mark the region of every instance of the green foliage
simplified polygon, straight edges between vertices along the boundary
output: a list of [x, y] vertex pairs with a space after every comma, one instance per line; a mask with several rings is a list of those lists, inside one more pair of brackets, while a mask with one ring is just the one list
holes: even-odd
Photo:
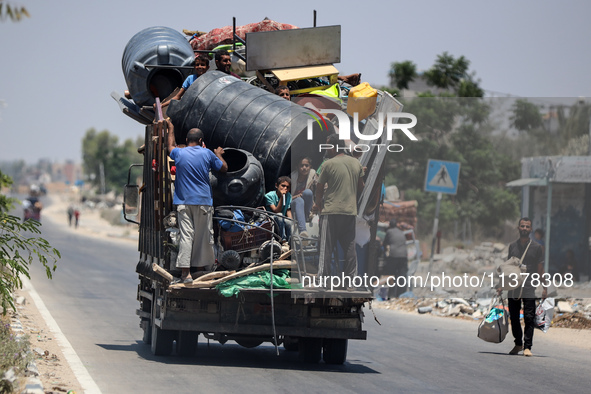
[[405, 192], [405, 199], [418, 200], [420, 209], [418, 210], [419, 228], [421, 232], [429, 229], [434, 216], [436, 194], [423, 192], [428, 159], [455, 161], [461, 163], [461, 170], [457, 195], [443, 198], [440, 213], [440, 220], [443, 228], [456, 220], [463, 221], [469, 219], [474, 223], [483, 227], [485, 231], [493, 232], [507, 219], [514, 219], [518, 212], [518, 198], [513, 191], [504, 187], [507, 181], [518, 178], [520, 166], [519, 161], [511, 159], [495, 147], [490, 137], [491, 127], [488, 122], [490, 111], [489, 105], [480, 98], [434, 97], [430, 94], [425, 94], [421, 97], [410, 100], [403, 100], [405, 111], [413, 113], [419, 121], [413, 129], [420, 141], [404, 143], [404, 151], [395, 155], [387, 155], [388, 174], [386, 178], [386, 184], [395, 184]]
[[543, 127], [542, 117], [538, 107], [534, 104], [524, 99], [518, 99], [513, 103], [512, 110], [512, 114], [510, 118], [512, 126], [521, 131], [528, 131]]
[[[13, 207], [14, 200], [0, 193], [0, 213], [6, 212]], [[4, 174], [0, 171], [0, 191], [4, 187], [10, 187], [13, 183], [12, 179], [8, 176]]]
[[30, 17], [29, 13], [24, 6], [20, 6], [12, 4], [6, 1], [0, 1], [0, 20], [4, 20], [7, 18], [13, 21], [20, 21], [24, 17]]
[[53, 272], [57, 269], [56, 262], [61, 256], [59, 251], [53, 247], [43, 238], [26, 235], [22, 233], [40, 234], [41, 223], [34, 220], [28, 220], [22, 223], [20, 218], [0, 212], [0, 295], [3, 312], [5, 314], [9, 306], [14, 308], [12, 293], [16, 288], [22, 288], [21, 274], [30, 279], [29, 267], [35, 258], [44, 266], [47, 277], [51, 279]]
[[566, 145], [570, 139], [581, 137], [583, 135], [589, 134], [591, 114], [591, 105], [581, 102], [570, 107], [569, 116], [561, 125], [560, 133], [562, 136]]
[[396, 87], [401, 90], [404, 89], [408, 89], [408, 84], [413, 81], [417, 76], [416, 64], [411, 61], [406, 61], [402, 62], [395, 62], [391, 64], [391, 68], [389, 74], [391, 81], [393, 81]]
[[542, 116], [543, 107], [523, 99], [518, 99], [512, 105], [510, 119], [512, 126], [523, 133], [514, 138], [496, 138], [495, 145], [509, 156], [517, 160], [526, 157], [561, 155], [587, 155], [589, 150], [588, 139], [591, 115], [591, 106], [583, 101], [570, 106], [560, 105], [552, 105], [548, 108], [546, 116]]
[[478, 82], [474, 80], [474, 73], [469, 73], [468, 70], [470, 63], [463, 55], [458, 58], [455, 58], [447, 52], [438, 56], [434, 65], [423, 74], [426, 80], [428, 85], [444, 89], [453, 91], [456, 96], [461, 97], [484, 97], [484, 92], [480, 87]]
[[[21, 221], [18, 217], [7, 214], [8, 210], [12, 207], [13, 201], [5, 196], [0, 195], [0, 301], [4, 315], [9, 307], [14, 308], [12, 293], [16, 288], [22, 288], [21, 274], [30, 279], [29, 267], [35, 258], [45, 267], [47, 277], [51, 278], [56, 268], [56, 262], [61, 256], [58, 250], [54, 248], [43, 238], [31, 236], [29, 234], [40, 234], [41, 223], [34, 220]], [[11, 179], [0, 172], [0, 188], [8, 186], [12, 183]]]
[[104, 170], [106, 193], [112, 190], [117, 193], [121, 191], [122, 186], [126, 183], [129, 166], [134, 163], [141, 161], [141, 157], [137, 152], [137, 148], [142, 142], [138, 140], [135, 144], [131, 139], [127, 139], [120, 146], [118, 137], [110, 134], [107, 130], [99, 132], [92, 128], [86, 132], [82, 142], [83, 164], [85, 173], [91, 175], [91, 183], [95, 186], [99, 187], [101, 182], [100, 173], [100, 166], [102, 162]]
[[470, 62], [462, 55], [457, 60], [447, 52], [445, 52], [438, 56], [434, 65], [429, 70], [425, 72], [425, 76], [429, 85], [438, 87], [444, 89], [454, 89], [459, 85], [461, 80], [465, 78], [468, 74], [467, 73]]

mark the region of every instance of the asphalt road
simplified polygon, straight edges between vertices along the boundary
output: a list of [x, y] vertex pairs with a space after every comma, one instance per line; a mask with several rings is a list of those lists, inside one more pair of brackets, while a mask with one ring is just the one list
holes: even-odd
[[61, 232], [47, 220], [43, 225], [43, 236], [61, 251], [63, 257], [52, 281], [47, 280], [39, 264], [32, 266], [33, 285], [92, 377], [103, 393], [171, 393], [218, 392], [222, 393], [269, 392], [317, 393], [332, 392], [346, 393], [417, 392], [472, 392], [571, 393], [588, 392], [591, 383], [590, 366], [591, 357], [586, 350], [549, 343], [539, 331], [534, 338], [533, 358], [506, 355], [512, 346], [510, 335], [504, 343], [499, 345], [486, 343], [476, 337], [477, 324], [470, 322], [382, 310], [375, 311], [382, 325], [375, 323], [371, 311], [366, 310], [367, 341], [350, 341], [347, 361], [343, 366], [313, 365], [301, 364], [295, 352], [281, 351], [277, 357], [273, 346], [264, 345], [254, 349], [245, 349], [231, 341], [223, 345], [200, 338], [197, 355], [189, 358], [152, 356], [149, 347], [141, 342], [142, 332], [135, 311], [138, 305], [136, 298], [137, 276], [134, 271], [138, 256], [134, 244], [115, 243]]

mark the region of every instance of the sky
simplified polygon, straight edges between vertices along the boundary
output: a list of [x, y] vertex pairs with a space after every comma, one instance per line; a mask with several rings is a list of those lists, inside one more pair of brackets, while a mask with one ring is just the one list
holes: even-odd
[[455, 57], [464, 56], [471, 62], [470, 67], [488, 94], [527, 97], [591, 97], [591, 52], [586, 44], [591, 34], [591, 3], [587, 0], [568, 0], [561, 2], [542, 0], [507, 0], [485, 1], [472, 0], [354, 1], [250, 1], [226, 0], [220, 3], [200, 1], [108, 0], [89, 2], [66, 0], [10, 0], [26, 7], [31, 17], [18, 22], [0, 21], [0, 161], [24, 160], [32, 164], [43, 158], [56, 162], [72, 161], [81, 162], [81, 140], [88, 129], [106, 130], [123, 140], [143, 135], [145, 127], [124, 115], [110, 95], [113, 90], [122, 93], [127, 89], [120, 63], [123, 51], [130, 38], [142, 29], [153, 26], [167, 26], [180, 32], [184, 29], [206, 31], [232, 24], [232, 17], [237, 17], [237, 25], [252, 23], [268, 18], [300, 27], [311, 27], [316, 9], [318, 26], [341, 25], [341, 63], [335, 65], [341, 74], [362, 72], [362, 80], [376, 86], [389, 84], [388, 72], [392, 62], [412, 60], [420, 71], [430, 68], [438, 55], [446, 51]]

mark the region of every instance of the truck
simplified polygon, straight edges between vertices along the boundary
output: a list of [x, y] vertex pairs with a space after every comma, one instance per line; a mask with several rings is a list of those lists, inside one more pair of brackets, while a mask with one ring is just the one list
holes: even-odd
[[[363, 286], [347, 290], [312, 286], [310, 280], [317, 276], [319, 248], [323, 240], [312, 232], [306, 240], [294, 233], [289, 244], [280, 244], [273, 215], [261, 208], [264, 193], [273, 189], [279, 175], [290, 175], [295, 159], [306, 155], [321, 163], [324, 153], [318, 148], [335, 129], [335, 118], [322, 114], [323, 109], [346, 112], [352, 85], [342, 80], [333, 64], [340, 61], [340, 26], [249, 32], [242, 34], [233, 21], [231, 43], [224, 42], [238, 64], [233, 67], [243, 71], [241, 80], [212, 69], [198, 78], [178, 101], [174, 99], [163, 114], [157, 104], [165, 97], [171, 97], [191, 70], [191, 60], [196, 52], [214, 53], [216, 49], [191, 46], [181, 34], [164, 27], [147, 28], [129, 41], [123, 56], [123, 68], [129, 90], [125, 95], [112, 93], [124, 114], [145, 125], [145, 144], [137, 150], [143, 154], [143, 163], [131, 166], [124, 192], [123, 217], [139, 226], [137, 309], [144, 340], [155, 355], [169, 355], [176, 351], [177, 355], [194, 355], [200, 337], [224, 343], [231, 340], [249, 349], [268, 342], [287, 351], [298, 351], [302, 361], [313, 363], [344, 364], [349, 340], [366, 340], [368, 334], [363, 328], [365, 308], [372, 303], [373, 292]], [[226, 174], [210, 174], [215, 209], [214, 219], [216, 260], [213, 270], [189, 284], [170, 284], [181, 270], [175, 269], [177, 226], [173, 201], [175, 168], [166, 151], [166, 123], [156, 121], [167, 115], [174, 124], [177, 143], [182, 142], [189, 128], [199, 127], [204, 133], [207, 147], [223, 146], [229, 169]], [[385, 148], [359, 151], [361, 164], [365, 167], [365, 186], [358, 199], [358, 218], [370, 227], [371, 239], [375, 239], [384, 172]], [[364, 119], [353, 118], [362, 134], [375, 135], [385, 121], [378, 113], [401, 111], [402, 105], [388, 92], [377, 91]], [[220, 289], [235, 279], [269, 277], [268, 282], [251, 286], [232, 283], [230, 296]], [[287, 101], [272, 92], [279, 85], [287, 85], [300, 102]], [[377, 248], [366, 248], [362, 257], [367, 261], [377, 261]], [[238, 231], [227, 231], [223, 224], [239, 225]], [[372, 143], [387, 144], [385, 134]]]

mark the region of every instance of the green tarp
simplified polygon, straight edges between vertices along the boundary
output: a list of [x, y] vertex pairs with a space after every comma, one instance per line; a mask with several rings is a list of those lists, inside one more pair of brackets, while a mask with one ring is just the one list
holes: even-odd
[[[242, 289], [269, 289], [271, 282], [271, 275], [269, 271], [261, 271], [246, 276], [235, 278], [219, 284], [216, 287], [220, 294], [226, 297], [237, 296]], [[273, 287], [279, 289], [289, 289], [291, 286], [286, 279], [290, 278], [290, 270], [284, 269], [278, 269], [273, 271]]]

